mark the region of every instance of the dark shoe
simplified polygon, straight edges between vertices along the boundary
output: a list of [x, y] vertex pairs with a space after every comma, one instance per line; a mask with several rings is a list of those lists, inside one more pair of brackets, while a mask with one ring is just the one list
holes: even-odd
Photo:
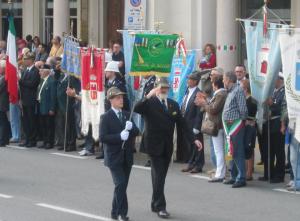
[[228, 185], [232, 185], [236, 182], [233, 180], [225, 180], [224, 179], [223, 184]]
[[258, 180], [260, 181], [267, 182], [268, 180], [268, 178], [263, 176], [264, 177], [259, 177]]
[[261, 161], [257, 163], [257, 165], [261, 165], [265, 164]]
[[283, 183], [284, 181], [284, 179], [280, 178], [273, 178], [275, 179], [271, 179], [270, 182], [270, 183], [274, 184], [279, 183]]
[[195, 168], [190, 171], [191, 174], [202, 173], [202, 169], [199, 169]]
[[122, 221], [129, 221], [130, 220], [129, 217], [125, 216], [119, 216], [119, 219], [117, 220]]
[[111, 219], [114, 220], [118, 220], [118, 216], [116, 215], [111, 215]]
[[211, 179], [207, 182], [214, 183], [222, 183], [224, 179], [222, 178], [213, 178]]
[[185, 168], [180, 171], [182, 172], [186, 173], [184, 172], [190, 172], [194, 169], [193, 168], [188, 166], [188, 167]]
[[166, 210], [161, 210], [163, 211], [159, 211], [157, 214], [159, 215], [157, 216], [164, 219], [168, 219], [170, 216], [170, 215]]
[[25, 147], [29, 144], [26, 142], [22, 142], [24, 143], [21, 143], [17, 146], [21, 147]]
[[232, 188], [238, 188], [245, 187], [246, 186], [246, 182], [235, 182], [232, 186]]
[[45, 148], [46, 150], [53, 149], [53, 145], [49, 144], [46, 144]]
[[43, 145], [38, 146], [39, 149], [44, 149], [45, 147], [44, 143]]
[[65, 151], [67, 152], [71, 152], [76, 151], [76, 147], [68, 147], [68, 149], [67, 147]]
[[30, 143], [26, 145], [26, 148], [31, 148], [36, 147], [36, 143]]
[[60, 151], [64, 150], [64, 148], [62, 147], [58, 147], [57, 150]]
[[103, 154], [101, 154], [99, 155], [94, 159], [104, 159], [104, 155]]
[[151, 167], [151, 161], [149, 159], [144, 166], [147, 167]]

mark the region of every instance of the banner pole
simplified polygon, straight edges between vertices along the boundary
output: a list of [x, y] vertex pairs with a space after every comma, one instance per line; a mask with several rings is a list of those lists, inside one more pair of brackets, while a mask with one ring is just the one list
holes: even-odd
[[[69, 101], [69, 97], [67, 94], [66, 103], [66, 107], [65, 118], [64, 139], [64, 152], [66, 152], [67, 138], [67, 131], [68, 115], [68, 111]], [[70, 76], [68, 76], [68, 83], [67, 87], [69, 88], [70, 82]]]
[[[267, 137], [268, 141], [268, 146], [267, 144], [268, 151], [267, 149], [268, 153], [268, 163], [267, 161], [268, 165], [268, 179], [270, 183], [271, 181], [271, 174], [270, 159], [271, 159], [270, 154], [271, 150], [270, 152], [270, 118], [269, 114], [268, 115], [268, 138]], [[268, 112], [269, 113], [269, 106], [267, 109], [267, 114]], [[264, 163], [266, 163], [265, 161]]]

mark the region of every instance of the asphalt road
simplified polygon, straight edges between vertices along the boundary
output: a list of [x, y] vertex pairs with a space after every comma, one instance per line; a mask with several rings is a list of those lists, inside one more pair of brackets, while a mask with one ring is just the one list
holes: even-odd
[[[6, 147], [0, 149], [0, 221], [82, 221], [97, 220], [104, 221], [109, 220], [113, 187], [112, 181], [109, 171], [102, 162], [91, 157], [80, 157], [75, 153], [63, 155], [57, 155], [57, 150], [21, 149]], [[208, 184], [206, 175], [191, 176], [183, 174], [179, 171], [182, 165], [174, 164], [171, 168], [167, 179], [166, 190], [168, 209], [174, 221], [244, 221], [251, 220], [294, 221], [300, 219], [300, 195], [295, 193], [288, 193], [275, 190], [282, 188], [282, 185], [272, 185], [255, 181], [249, 182], [247, 187], [242, 189], [233, 189], [222, 184]], [[160, 220], [155, 213], [150, 212], [151, 186], [150, 171], [144, 167], [136, 166], [132, 172], [128, 191], [129, 201], [129, 215], [133, 221], [155, 221]]]

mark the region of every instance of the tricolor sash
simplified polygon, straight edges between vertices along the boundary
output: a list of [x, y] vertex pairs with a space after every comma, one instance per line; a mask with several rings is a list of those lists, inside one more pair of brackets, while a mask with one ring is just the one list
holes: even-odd
[[227, 159], [232, 159], [233, 154], [234, 152], [232, 140], [232, 136], [234, 136], [242, 129], [244, 125], [243, 121], [239, 119], [235, 120], [234, 120], [232, 124], [227, 123], [224, 119], [222, 119], [224, 128], [225, 136], [226, 134], [225, 145], [225, 151]]

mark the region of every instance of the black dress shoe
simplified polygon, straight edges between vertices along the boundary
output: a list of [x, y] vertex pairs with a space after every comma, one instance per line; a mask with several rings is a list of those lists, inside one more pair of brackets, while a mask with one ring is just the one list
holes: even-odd
[[232, 188], [238, 188], [245, 187], [246, 186], [246, 182], [235, 182], [232, 186]]
[[111, 215], [111, 219], [114, 220], [118, 220], [118, 216], [116, 215]]
[[31, 148], [36, 147], [36, 143], [30, 143], [26, 145], [26, 148]]
[[270, 182], [270, 183], [274, 184], [279, 183], [283, 183], [284, 181], [284, 179], [280, 178], [273, 178], [275, 179], [271, 179]]
[[263, 177], [259, 177], [258, 180], [260, 181], [267, 182], [268, 180], [268, 178], [264, 176]]
[[232, 185], [236, 182], [235, 181], [230, 179], [231, 180], [225, 180], [224, 179], [223, 184], [228, 185]]
[[54, 148], [52, 147], [54, 146], [50, 144], [46, 144], [46, 146], [44, 148], [47, 150]]
[[103, 154], [101, 154], [99, 155], [94, 159], [104, 159], [104, 155]]
[[190, 173], [193, 174], [202, 173], [202, 169], [199, 169], [195, 168], [191, 170]]
[[25, 147], [29, 144], [26, 142], [22, 143], [21, 143], [17, 146], [21, 147]]
[[164, 219], [168, 219], [170, 216], [170, 215], [166, 210], [161, 210], [163, 211], [159, 211], [157, 214], [159, 215], [157, 216]]
[[211, 179], [207, 182], [214, 183], [222, 183], [224, 179], [222, 178], [213, 178]]
[[122, 221], [129, 221], [130, 220], [129, 217], [125, 216], [119, 216], [119, 219], [117, 220]]

